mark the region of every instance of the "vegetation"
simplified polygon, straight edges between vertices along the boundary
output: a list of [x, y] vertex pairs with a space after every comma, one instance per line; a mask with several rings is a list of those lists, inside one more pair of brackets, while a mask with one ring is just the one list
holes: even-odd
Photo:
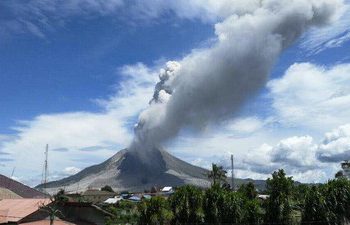
[[111, 186], [107, 185], [103, 187], [102, 186], [101, 191], [114, 192]]
[[157, 196], [149, 200], [146, 200], [140, 203], [139, 208], [139, 223], [137, 224], [144, 225], [163, 225], [170, 224], [171, 221], [173, 217], [173, 213], [170, 209], [168, 201], [165, 198]]
[[223, 224], [268, 225], [276, 224], [283, 225], [300, 225], [304, 224], [327, 225], [342, 225], [346, 222], [350, 221], [350, 181], [341, 177], [323, 184], [311, 186], [309, 185], [297, 184], [293, 181], [292, 177], [288, 177], [283, 170], [274, 171], [271, 178], [266, 181], [266, 193], [270, 196], [264, 200], [259, 199], [256, 189], [253, 183], [242, 184], [236, 192], [227, 189], [224, 182], [225, 178], [225, 173], [222, 168], [213, 164], [213, 170], [209, 175], [212, 179], [212, 185], [209, 189], [204, 190], [191, 186], [185, 186], [178, 188], [174, 194], [169, 198], [155, 197], [149, 200], [144, 199], [141, 203], [123, 203], [109, 211], [114, 213], [117, 216], [110, 220], [108, 224], [148, 224], [152, 225], [209, 224], [219, 225]]
[[50, 225], [53, 225], [56, 217], [64, 217], [64, 216], [60, 210], [58, 209], [62, 206], [68, 201], [68, 198], [67, 198], [63, 189], [61, 189], [57, 194], [53, 195], [50, 199], [51, 203], [46, 205], [44, 204], [40, 205], [40, 210], [47, 213], [49, 217], [50, 223]]
[[170, 197], [169, 202], [170, 202], [170, 206], [174, 216], [173, 219], [173, 224], [202, 224], [204, 216], [202, 207], [203, 203], [203, 192], [199, 188], [187, 185], [182, 187], [178, 188], [174, 195]]
[[104, 208], [104, 209], [115, 216], [108, 218], [106, 223], [107, 225], [128, 224], [137, 224], [139, 216], [138, 211], [138, 205], [135, 203], [127, 201], [120, 201], [117, 206], [108, 206]]
[[226, 179], [226, 175], [227, 171], [224, 170], [222, 166], [219, 166], [215, 164], [212, 164], [212, 170], [209, 172], [208, 177], [208, 178], [212, 180], [212, 184], [213, 186], [218, 185], [226, 184], [227, 183]]

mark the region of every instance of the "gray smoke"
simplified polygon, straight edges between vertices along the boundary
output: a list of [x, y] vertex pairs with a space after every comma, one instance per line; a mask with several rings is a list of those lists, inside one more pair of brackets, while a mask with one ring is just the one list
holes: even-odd
[[[245, 13], [234, 13], [223, 21], [215, 25], [217, 40], [210, 48], [194, 50], [188, 55], [178, 62], [168, 62], [165, 69], [160, 72], [160, 82], [156, 85], [153, 98], [150, 102], [149, 107], [140, 114], [139, 121], [135, 127], [136, 136], [133, 143], [136, 149], [138, 143], [156, 145], [174, 136], [183, 128], [187, 126], [201, 129], [210, 123], [215, 123], [232, 117], [248, 99], [255, 95], [265, 84], [272, 67], [283, 50], [292, 44], [310, 27], [326, 25], [332, 21], [338, 14], [343, 4], [342, 0], [252, 0], [255, 4], [251, 4], [254, 8], [247, 8]], [[234, 4], [245, 4], [246, 0], [233, 1]]]

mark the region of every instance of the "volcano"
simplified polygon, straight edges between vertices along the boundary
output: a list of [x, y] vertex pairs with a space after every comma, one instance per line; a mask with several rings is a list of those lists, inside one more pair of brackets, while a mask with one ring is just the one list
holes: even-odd
[[126, 191], [141, 192], [145, 190], [149, 190], [154, 186], [160, 187], [165, 186], [180, 186], [185, 184], [189, 184], [201, 187], [207, 187], [211, 184], [207, 177], [208, 170], [192, 165], [173, 156], [164, 150], [159, 148], [155, 148], [141, 153], [127, 149], [121, 150], [113, 156], [100, 164], [88, 167], [76, 174], [63, 179], [39, 185], [36, 188], [51, 194], [56, 193], [59, 189], [63, 189], [67, 192], [81, 192], [90, 189], [98, 189], [106, 185], [110, 186], [116, 191]]

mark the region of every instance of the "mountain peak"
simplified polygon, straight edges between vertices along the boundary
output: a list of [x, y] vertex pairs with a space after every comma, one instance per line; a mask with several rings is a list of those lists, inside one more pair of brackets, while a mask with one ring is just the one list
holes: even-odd
[[56, 193], [59, 189], [63, 189], [69, 192], [81, 192], [90, 189], [98, 189], [106, 185], [110, 186], [116, 191], [143, 191], [154, 186], [178, 186], [186, 184], [190, 184], [202, 187], [208, 187], [210, 183], [207, 178], [208, 171], [202, 168], [190, 164], [173, 156], [164, 150], [159, 148], [152, 148], [154, 149], [142, 151], [134, 151], [127, 149], [121, 150], [110, 158], [100, 164], [95, 165], [88, 167], [76, 174], [66, 178], [56, 181], [50, 182], [44, 185], [38, 185], [36, 188], [44, 190], [49, 193]]

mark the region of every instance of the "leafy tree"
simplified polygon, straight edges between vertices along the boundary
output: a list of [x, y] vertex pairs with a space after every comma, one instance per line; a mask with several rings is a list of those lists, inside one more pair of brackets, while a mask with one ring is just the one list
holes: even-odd
[[115, 208], [115, 206], [108, 206], [104, 208], [107, 211], [112, 214], [113, 214], [113, 216], [108, 218], [106, 222], [107, 225], [124, 224], [136, 224], [138, 220], [138, 217], [137, 204], [132, 202], [121, 200], [123, 201], [118, 202], [118, 204]]
[[114, 192], [111, 186], [107, 185], [106, 185], [100, 189], [102, 190], [100, 191]]
[[332, 180], [327, 183], [324, 187], [323, 191], [323, 195], [326, 196], [326, 201], [328, 206], [329, 214], [329, 220], [332, 222], [328, 224], [342, 225], [345, 221], [350, 221], [350, 181], [345, 178], [339, 178], [341, 179]]
[[305, 197], [310, 189], [310, 187], [308, 185], [304, 184], [298, 184], [300, 185], [295, 185], [293, 189], [293, 197], [299, 204], [303, 204], [305, 200]]
[[340, 178], [344, 176], [343, 171], [339, 170], [341, 171], [339, 171], [335, 174], [335, 178]]
[[168, 204], [167, 200], [162, 197], [158, 196], [154, 197], [149, 200], [145, 200], [140, 203], [138, 208], [140, 215], [138, 224], [143, 225], [169, 225], [173, 217], [173, 215]]
[[212, 164], [212, 170], [209, 172], [208, 177], [208, 178], [212, 180], [212, 184], [213, 186], [218, 185], [220, 185], [227, 182], [226, 179], [226, 175], [227, 171], [224, 170], [222, 166], [219, 166], [215, 164]]
[[242, 184], [239, 188], [238, 191], [240, 194], [241, 192], [243, 196], [249, 200], [257, 199], [256, 198], [258, 193], [257, 192], [255, 186], [252, 182], [250, 182], [246, 184]]
[[198, 188], [193, 186], [187, 185], [177, 189], [174, 195], [170, 197], [170, 203], [172, 211], [174, 215], [173, 224], [199, 224], [203, 221], [203, 217], [204, 217], [202, 208], [203, 198], [203, 191]]
[[267, 201], [265, 206], [266, 210], [265, 218], [265, 222], [269, 224], [277, 223], [280, 224], [286, 224], [290, 221], [292, 210], [291, 204], [290, 204], [293, 187], [293, 183], [292, 177], [287, 177], [283, 169], [276, 171], [272, 174], [272, 179], [267, 179], [266, 183], [267, 189], [267, 193], [270, 195]]
[[204, 215], [205, 223], [210, 224], [220, 224], [220, 213], [219, 202], [222, 201], [223, 189], [218, 185], [213, 185], [210, 189], [206, 190], [204, 197], [203, 206]]
[[49, 216], [50, 221], [50, 225], [53, 225], [54, 223], [55, 218], [59, 216], [63, 217], [63, 215], [59, 208], [63, 206], [68, 200], [68, 198], [65, 194], [65, 190], [61, 189], [56, 194], [51, 197], [50, 198], [51, 203], [46, 205], [44, 204], [43, 204], [39, 206], [40, 210], [46, 212]]
[[243, 196], [239, 193], [237, 193], [229, 191], [223, 191], [220, 196], [219, 199], [218, 203], [219, 219], [222, 224], [238, 224], [242, 223], [244, 214], [244, 205]]
[[329, 224], [329, 223], [332, 218], [328, 209], [326, 196], [324, 196], [322, 192], [320, 187], [314, 186], [312, 188], [307, 191], [305, 198], [305, 204], [303, 209], [302, 210], [302, 224], [312, 223], [316, 223], [319, 225], [325, 225]]
[[257, 199], [253, 199], [246, 201], [244, 204], [244, 208], [243, 223], [246, 224], [256, 224], [256, 225], [260, 224], [262, 219], [263, 213], [260, 203]]

